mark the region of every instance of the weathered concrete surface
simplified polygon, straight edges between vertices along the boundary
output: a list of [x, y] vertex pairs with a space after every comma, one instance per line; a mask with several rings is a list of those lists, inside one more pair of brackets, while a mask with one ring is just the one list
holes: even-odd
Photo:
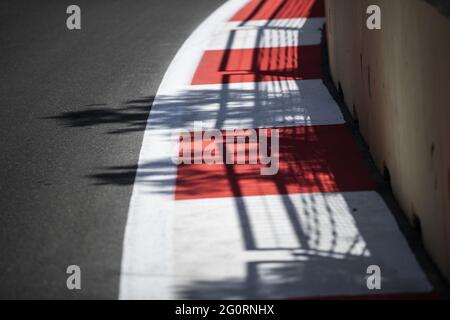
[[[450, 19], [429, 3], [421, 0], [326, 0], [328, 42], [331, 73], [336, 86], [342, 88], [345, 101], [354, 117], [359, 121], [360, 129], [368, 144], [377, 166], [382, 173], [388, 170], [394, 194], [413, 225], [420, 223], [425, 246], [445, 276], [450, 280], [450, 84]], [[371, 31], [366, 28], [366, 8], [373, 4], [380, 6], [382, 13], [382, 30]]]

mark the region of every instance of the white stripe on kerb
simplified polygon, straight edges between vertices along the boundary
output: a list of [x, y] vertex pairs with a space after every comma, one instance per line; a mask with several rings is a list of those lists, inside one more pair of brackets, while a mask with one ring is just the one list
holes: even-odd
[[239, 129], [302, 126], [341, 124], [345, 122], [342, 114], [337, 104], [321, 80], [286, 80], [280, 81], [221, 84], [188, 86], [171, 95], [161, 95], [161, 108], [152, 111], [152, 116], [160, 117], [173, 118], [178, 120], [167, 124], [172, 127], [188, 129], [194, 129], [194, 121], [201, 121], [204, 129]]
[[233, 21], [226, 24], [224, 28], [216, 30], [208, 45], [208, 50], [241, 49], [257, 48], [280, 47], [307, 45], [319, 45], [321, 42], [322, 30], [325, 20], [324, 18], [298, 18], [294, 19], [256, 20], [241, 22]]
[[177, 219], [173, 223], [174, 238], [172, 247], [173, 271], [172, 293], [179, 299], [271, 299], [319, 297], [324, 296], [355, 296], [369, 294], [365, 280], [367, 266], [376, 265], [381, 267], [383, 279], [381, 293], [429, 292], [431, 287], [416, 260], [384, 201], [375, 191], [364, 192], [299, 194], [177, 201], [174, 209]]

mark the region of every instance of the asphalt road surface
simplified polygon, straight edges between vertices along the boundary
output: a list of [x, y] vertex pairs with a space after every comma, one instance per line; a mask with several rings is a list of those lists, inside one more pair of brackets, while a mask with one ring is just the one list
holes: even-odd
[[[81, 9], [82, 30], [70, 31], [66, 28], [66, 9], [73, 1], [8, 1], [0, 2], [0, 196], [0, 298], [97, 298], [116, 299], [118, 294], [123, 235], [136, 167], [146, 121], [154, 96], [166, 69], [180, 46], [198, 24], [224, 1], [218, 0], [182, 0], [76, 1]], [[66, 286], [66, 267], [73, 264], [80, 265], [82, 272], [82, 291], [69, 291]]]

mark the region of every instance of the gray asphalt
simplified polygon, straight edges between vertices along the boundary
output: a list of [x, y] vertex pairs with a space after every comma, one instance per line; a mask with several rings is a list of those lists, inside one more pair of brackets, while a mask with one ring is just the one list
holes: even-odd
[[[178, 49], [197, 25], [221, 4], [224, 0], [145, 0], [111, 1], [79, 0], [74, 2], [82, 8], [82, 31], [69, 31], [66, 27], [66, 9], [73, 1], [46, 1], [2, 0], [0, 4], [0, 279], [0, 298], [75, 299], [79, 298], [117, 299], [118, 292], [123, 235], [136, 167], [146, 121], [154, 96], [167, 67]], [[66, 286], [66, 267], [73, 264], [80, 265], [82, 272], [82, 290], [70, 292]]]

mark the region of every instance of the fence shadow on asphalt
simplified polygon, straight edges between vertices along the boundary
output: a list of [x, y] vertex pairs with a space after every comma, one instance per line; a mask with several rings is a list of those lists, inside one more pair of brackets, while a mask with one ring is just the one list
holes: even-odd
[[56, 120], [63, 125], [67, 127], [78, 128], [82, 128], [96, 126], [104, 126], [109, 128], [114, 127], [106, 133], [113, 134], [119, 134], [131, 132], [141, 131], [145, 130], [148, 116], [154, 97], [150, 96], [126, 101], [119, 106], [109, 106], [106, 104], [92, 104], [84, 106], [80, 110], [64, 112], [58, 115], [43, 118], [48, 119]]

